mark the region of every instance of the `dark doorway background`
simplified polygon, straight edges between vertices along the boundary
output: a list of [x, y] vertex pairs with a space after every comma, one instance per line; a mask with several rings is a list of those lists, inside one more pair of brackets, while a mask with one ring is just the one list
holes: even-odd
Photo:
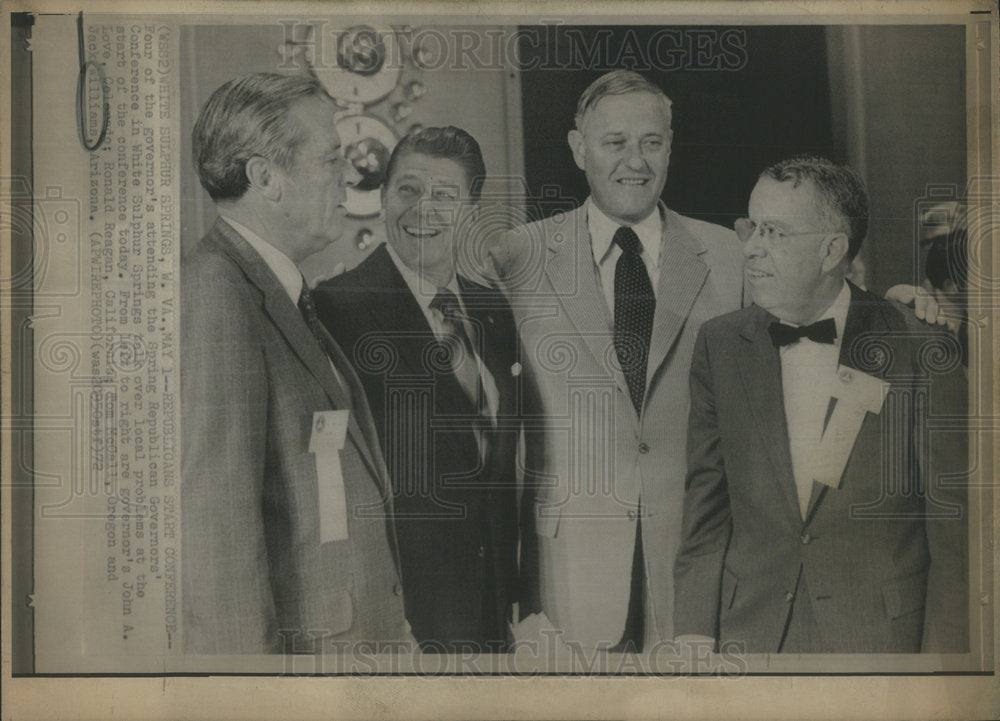
[[[687, 56], [678, 55], [677, 69], [633, 67], [665, 90], [673, 102], [673, 146], [664, 199], [673, 210], [732, 228], [733, 219], [745, 214], [748, 196], [760, 171], [767, 165], [799, 152], [822, 154], [838, 162], [847, 162], [846, 149], [833, 143], [825, 28], [816, 26], [738, 27], [677, 27], [680, 36], [689, 35]], [[563, 195], [582, 203], [589, 194], [584, 175], [575, 166], [565, 137], [573, 124], [577, 98], [592, 81], [609, 70], [630, 66], [622, 51], [628, 47], [646, 48], [660, 26], [566, 26], [540, 36], [535, 25], [521, 37], [520, 49], [526, 183], [532, 198], [542, 197], [542, 187], [556, 185]], [[726, 58], [712, 53], [710, 40], [725, 36], [731, 41]], [[580, 48], [599, 49], [587, 63], [580, 63]], [[708, 48], [700, 57], [692, 47], [692, 41]], [[733, 45], [742, 42], [743, 52], [732, 53]], [[731, 69], [714, 69], [719, 64], [740, 65]]]

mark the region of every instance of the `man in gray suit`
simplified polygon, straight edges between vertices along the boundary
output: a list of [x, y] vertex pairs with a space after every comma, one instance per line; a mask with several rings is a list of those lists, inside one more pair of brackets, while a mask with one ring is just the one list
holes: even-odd
[[182, 259], [182, 408], [183, 648], [190, 653], [254, 653], [331, 650], [348, 641], [389, 642], [407, 638], [387, 475], [376, 432], [361, 384], [337, 345], [320, 325], [297, 264], [341, 236], [347, 186], [356, 176], [342, 156], [331, 99], [313, 78], [254, 73], [225, 84], [205, 103], [193, 133], [194, 158], [202, 184], [215, 202], [220, 217], [204, 239]]
[[699, 335], [691, 371], [691, 405], [683, 541], [676, 563], [675, 633], [740, 643], [746, 652], [851, 653], [960, 652], [969, 650], [967, 475], [967, 393], [960, 345], [954, 336], [919, 323], [910, 311], [877, 298], [844, 279], [867, 231], [868, 201], [863, 184], [853, 171], [820, 158], [798, 157], [775, 165], [763, 172], [749, 200], [749, 218], [738, 223], [754, 305], [704, 324]]

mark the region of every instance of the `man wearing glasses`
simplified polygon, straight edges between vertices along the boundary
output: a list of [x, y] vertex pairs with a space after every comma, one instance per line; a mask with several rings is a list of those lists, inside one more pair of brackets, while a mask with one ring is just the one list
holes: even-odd
[[670, 161], [672, 104], [660, 88], [638, 73], [620, 69], [599, 77], [582, 93], [568, 142], [575, 164], [585, 173], [591, 195], [581, 207], [497, 236], [489, 252], [510, 295], [528, 365], [540, 389], [545, 440], [544, 467], [532, 470], [547, 481], [536, 491], [533, 517], [538, 543], [538, 595], [528, 610], [541, 609], [537, 629], [530, 620], [515, 632], [522, 638], [543, 634], [550, 623], [565, 642], [596, 649], [653, 651], [656, 644], [673, 640], [673, 563], [679, 545], [686, 465], [685, 444], [688, 413], [688, 375], [697, 332], [702, 323], [744, 304], [740, 245], [731, 229], [676, 214], [661, 201]]
[[744, 652], [837, 653], [961, 652], [968, 650], [967, 441], [964, 430], [950, 430], [946, 420], [967, 417], [966, 392], [959, 348], [953, 336], [916, 321], [910, 312], [855, 287], [845, 277], [867, 231], [868, 199], [862, 182], [852, 170], [820, 158], [798, 157], [774, 165], [762, 173], [749, 201], [749, 216], [735, 225], [743, 245], [745, 277], [755, 305], [705, 323], [700, 330], [693, 357], [683, 538], [675, 568], [675, 634], [742, 644]]

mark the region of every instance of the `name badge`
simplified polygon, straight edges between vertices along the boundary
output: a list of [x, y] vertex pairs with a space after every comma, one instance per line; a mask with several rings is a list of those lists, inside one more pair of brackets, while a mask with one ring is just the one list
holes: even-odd
[[320, 543], [348, 539], [347, 507], [340, 453], [345, 443], [350, 410], [332, 410], [314, 412], [309, 451], [315, 455], [318, 487], [318, 506], [320, 525]]
[[817, 448], [812, 466], [813, 480], [838, 489], [844, 471], [867, 413], [880, 413], [891, 384], [880, 379], [841, 365], [830, 382], [830, 397], [838, 399]]

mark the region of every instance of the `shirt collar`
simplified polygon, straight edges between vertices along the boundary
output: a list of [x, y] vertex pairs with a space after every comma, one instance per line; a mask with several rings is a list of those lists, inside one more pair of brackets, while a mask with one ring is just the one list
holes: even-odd
[[[587, 219], [595, 262], [601, 264], [611, 248], [615, 234], [622, 224], [612, 219], [597, 206], [590, 196], [587, 201]], [[628, 226], [633, 229], [654, 266], [658, 266], [662, 237], [663, 221], [657, 206], [648, 216], [638, 223]]]
[[[403, 278], [415, 299], [425, 315], [431, 311], [430, 305], [437, 293], [438, 288], [431, 283], [425, 280], [417, 273], [404, 263], [391, 244], [386, 242], [386, 249], [392, 261]], [[461, 299], [461, 295], [456, 273], [452, 278], [446, 288], [455, 294], [460, 306], [464, 309]]]
[[303, 279], [301, 272], [292, 260], [279, 250], [244, 225], [223, 215], [221, 217], [241, 235], [261, 257], [274, 274], [292, 301], [293, 305], [298, 305], [302, 289]]
[[838, 342], [842, 341], [844, 335], [846, 324], [846, 320], [849, 310], [851, 298], [851, 292], [846, 280], [841, 290], [834, 302], [823, 316], [825, 318], [833, 318], [836, 325]]
[[[839, 345], [842, 341], [846, 325], [846, 319], [850, 308], [851, 294], [850, 288], [846, 281], [844, 281], [842, 288], [833, 302], [827, 309], [815, 322], [819, 322], [831, 318], [834, 320], [837, 333], [836, 343]], [[781, 322], [794, 327], [798, 327], [803, 324], [786, 321], [779, 318]], [[783, 346], [783, 350], [792, 346]]]

